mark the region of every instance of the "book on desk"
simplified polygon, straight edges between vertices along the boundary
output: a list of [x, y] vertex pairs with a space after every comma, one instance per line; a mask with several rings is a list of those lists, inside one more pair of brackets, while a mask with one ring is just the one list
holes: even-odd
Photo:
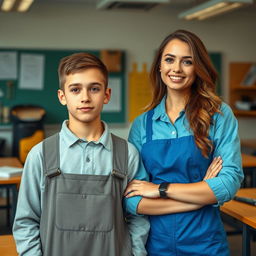
[[236, 196], [235, 195], [234, 200], [245, 203], [256, 206], [256, 199], [245, 197]]
[[16, 176], [21, 176], [22, 174], [22, 172], [23, 168], [20, 168], [8, 166], [1, 166], [0, 169], [0, 178], [8, 178]]

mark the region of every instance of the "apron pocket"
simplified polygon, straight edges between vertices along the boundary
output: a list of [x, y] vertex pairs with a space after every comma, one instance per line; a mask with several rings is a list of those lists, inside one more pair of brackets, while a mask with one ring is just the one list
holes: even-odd
[[76, 194], [58, 193], [56, 201], [56, 225], [57, 229], [65, 231], [97, 232], [107, 232], [111, 231], [113, 226], [112, 211], [112, 195], [94, 195]]

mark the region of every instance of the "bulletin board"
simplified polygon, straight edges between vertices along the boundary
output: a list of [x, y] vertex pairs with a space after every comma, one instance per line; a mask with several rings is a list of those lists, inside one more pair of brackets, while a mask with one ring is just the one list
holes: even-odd
[[[0, 89], [3, 95], [0, 98], [0, 102], [1, 106], [6, 106], [10, 108], [17, 105], [35, 105], [43, 107], [46, 111], [45, 124], [57, 124], [62, 123], [62, 121], [68, 118], [66, 107], [61, 105], [58, 100], [57, 93], [58, 87], [59, 89], [58, 75], [57, 71], [60, 59], [77, 52], [87, 52], [100, 57], [101, 50], [86, 50], [82, 49], [78, 50], [65, 50], [43, 49], [10, 49], [4, 48], [0, 49], [0, 53], [9, 52], [17, 52], [17, 79], [4, 79], [0, 77]], [[21, 56], [25, 55], [34, 55], [43, 56], [44, 60], [43, 85], [43, 90], [28, 89], [20, 88], [20, 70]], [[102, 116], [103, 120], [109, 123], [124, 123], [125, 121], [126, 106], [125, 87], [125, 53], [122, 51], [121, 60], [121, 67], [120, 72], [109, 72], [109, 79], [110, 81], [109, 86], [111, 89], [111, 81], [118, 82], [119, 89], [118, 91], [119, 101], [120, 107], [116, 110], [103, 111]], [[0, 65], [3, 65], [3, 61]]]

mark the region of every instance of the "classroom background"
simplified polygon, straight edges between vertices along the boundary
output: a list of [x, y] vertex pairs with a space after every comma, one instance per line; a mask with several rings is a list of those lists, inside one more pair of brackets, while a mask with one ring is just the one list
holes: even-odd
[[[126, 88], [128, 92], [128, 75], [132, 68], [132, 63], [137, 62], [138, 70], [142, 70], [144, 62], [149, 70], [154, 54], [162, 39], [169, 33], [179, 28], [191, 30], [201, 38], [210, 52], [216, 52], [221, 53], [222, 60], [221, 85], [221, 94], [224, 100], [229, 102], [229, 63], [234, 62], [256, 62], [256, 53], [255, 49], [256, 41], [255, 27], [256, 23], [256, 7], [246, 7], [202, 21], [187, 21], [177, 17], [181, 11], [191, 6], [191, 1], [174, 1], [173, 5], [159, 5], [149, 11], [137, 10], [99, 10], [95, 8], [95, 1], [59, 1], [35, 1], [28, 13], [12, 12], [8, 13], [0, 12], [0, 48], [72, 50], [88, 50], [119, 49], [125, 51], [126, 57]], [[256, 118], [238, 117], [240, 135], [242, 139], [249, 139], [255, 137]], [[6, 154], [10, 153], [12, 137], [10, 126], [0, 125], [1, 137], [6, 137]], [[113, 131], [122, 137], [127, 137], [130, 124], [128, 121], [120, 124], [111, 124]], [[47, 135], [55, 132], [60, 126], [52, 125], [45, 125]], [[56, 74], [56, 69], [51, 71]]]
[[[52, 56], [50, 52], [58, 52], [62, 54], [81, 51], [89, 51], [101, 56], [104, 50], [110, 54], [121, 52], [120, 63], [121, 69], [111, 73], [113, 86], [120, 82], [120, 101], [118, 110], [109, 109], [106, 114], [106, 121], [110, 121], [110, 127], [114, 133], [122, 137], [127, 138], [132, 118], [132, 93], [136, 98], [136, 88], [130, 89], [138, 77], [131, 74], [138, 73], [144, 75], [148, 73], [156, 50], [164, 37], [171, 32], [177, 29], [184, 29], [192, 31], [200, 37], [212, 55], [217, 54], [220, 78], [218, 85], [218, 92], [225, 101], [233, 106], [239, 101], [248, 101], [248, 97], [256, 101], [256, 89], [251, 87], [242, 90], [240, 84], [236, 90], [234, 83], [240, 83], [253, 63], [256, 63], [256, 3], [203, 21], [194, 20], [186, 20], [178, 18], [179, 13], [189, 8], [196, 3], [206, 1], [180, 0], [172, 0], [169, 5], [160, 4], [149, 10], [123, 9], [97, 9], [95, 0], [36, 0], [29, 11], [25, 13], [11, 12], [0, 12], [0, 53], [6, 51], [16, 51], [19, 57], [24, 53], [38, 53], [44, 55], [46, 59]], [[256, 114], [255, 110], [241, 111], [236, 110], [236, 114], [239, 124], [239, 132], [241, 140], [255, 140]], [[5, 94], [0, 97], [1, 108], [11, 106], [11, 102], [19, 102], [16, 97], [22, 97], [22, 92], [30, 105], [28, 95], [33, 95], [33, 90], [20, 90], [19, 85], [19, 71], [18, 78], [13, 80], [13, 94], [10, 99], [6, 98], [8, 80], [0, 79], [0, 88]], [[13, 133], [11, 123], [2, 120], [0, 127], [0, 138], [5, 138], [5, 146], [1, 156], [10, 156], [12, 152]], [[58, 120], [56, 123], [51, 120], [44, 123], [44, 128], [46, 137], [58, 131], [63, 121]], [[45, 83], [44, 87], [55, 86], [56, 96], [50, 100], [58, 102], [57, 95], [58, 84], [50, 85]], [[233, 249], [240, 252], [240, 242], [233, 242]], [[140, 90], [147, 89], [147, 83], [142, 78]], [[244, 148], [246, 153], [252, 153], [252, 148]], [[57, 70], [51, 70], [53, 76], [57, 76]], [[235, 75], [239, 73], [239, 78], [234, 80]], [[47, 66], [43, 69], [48, 71], [51, 67]], [[40, 106], [40, 99], [36, 104]], [[47, 100], [43, 96], [42, 101]], [[51, 114], [46, 112], [46, 116]]]

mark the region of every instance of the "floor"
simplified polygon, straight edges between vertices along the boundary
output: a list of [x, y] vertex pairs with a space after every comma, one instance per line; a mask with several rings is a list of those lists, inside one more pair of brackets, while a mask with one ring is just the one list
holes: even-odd
[[[242, 254], [242, 236], [241, 234], [238, 234], [234, 235], [228, 235], [228, 240], [230, 248], [231, 254], [231, 256], [241, 256]], [[11, 234], [11, 228], [6, 226], [6, 210], [1, 209], [3, 210], [0, 210], [0, 235], [7, 234]], [[237, 229], [241, 227], [239, 223], [230, 219], [225, 216], [222, 216], [223, 220], [225, 224], [224, 224], [226, 231], [230, 232], [231, 231], [232, 232], [236, 230], [233, 226], [237, 226]], [[255, 234], [251, 236], [254, 236], [254, 242], [252, 238], [251, 245], [251, 255], [256, 255], [256, 231]], [[4, 203], [3, 199], [0, 198], [0, 205]]]

